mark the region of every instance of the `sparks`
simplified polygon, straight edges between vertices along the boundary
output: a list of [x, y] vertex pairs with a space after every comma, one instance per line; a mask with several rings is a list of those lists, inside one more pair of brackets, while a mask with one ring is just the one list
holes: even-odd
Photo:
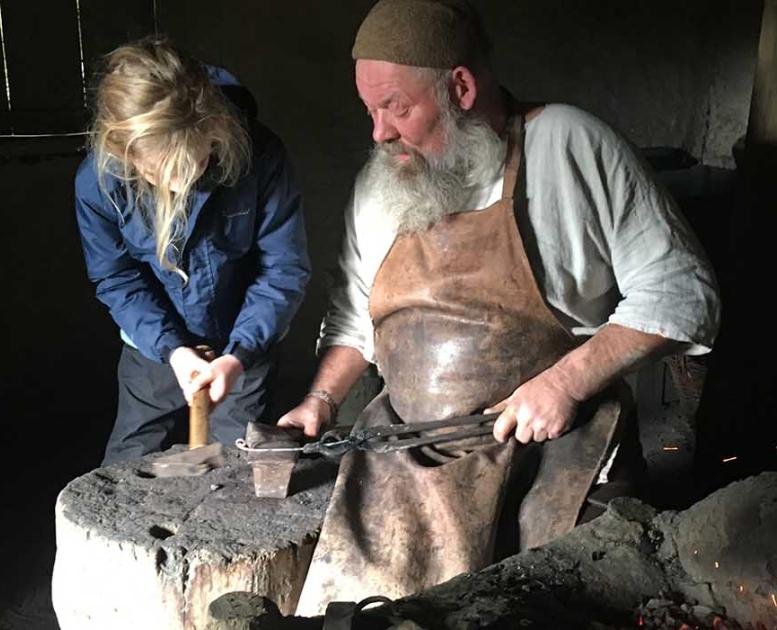
[[776, 608], [777, 606], [777, 598], [774, 593], [770, 595], [772, 596], [771, 597], [772, 601], [775, 606]]
[[744, 592], [744, 587], [745, 586], [741, 585], [739, 587], [739, 592], [742, 593]]
[[724, 463], [727, 463], [738, 459], [738, 457], [737, 456], [733, 456], [731, 457], [730, 457], [722, 459], [723, 464]]
[[679, 447], [675, 446], [664, 446], [663, 449], [663, 451], [678, 451], [679, 449]]
[[716, 561], [715, 560], [714, 565], [717, 570], [719, 567], [720, 566], [718, 561]]
[[699, 552], [698, 549], [694, 549], [693, 551], [693, 555], [697, 556]]

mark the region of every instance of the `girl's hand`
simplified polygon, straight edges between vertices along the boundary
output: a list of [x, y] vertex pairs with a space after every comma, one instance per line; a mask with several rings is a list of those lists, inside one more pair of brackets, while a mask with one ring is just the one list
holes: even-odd
[[201, 357], [199, 353], [191, 348], [181, 346], [171, 353], [169, 362], [175, 374], [186, 400], [190, 403], [195, 392], [207, 387], [209, 391], [210, 399], [214, 405], [222, 402], [231, 390], [235, 382], [244, 371], [241, 362], [232, 355], [224, 355], [209, 362]]
[[192, 387], [193, 380], [210, 372], [210, 365], [208, 361], [200, 356], [198, 352], [191, 348], [183, 346], [180, 346], [173, 351], [170, 356], [169, 361], [178, 382], [187, 401], [191, 403], [192, 395], [199, 387], [196, 388]]
[[228, 395], [238, 378], [243, 374], [244, 370], [241, 362], [234, 355], [227, 354], [219, 357], [210, 362], [208, 374], [199, 374], [192, 382], [192, 393], [197, 390], [209, 386], [210, 398], [213, 406], [223, 401]]

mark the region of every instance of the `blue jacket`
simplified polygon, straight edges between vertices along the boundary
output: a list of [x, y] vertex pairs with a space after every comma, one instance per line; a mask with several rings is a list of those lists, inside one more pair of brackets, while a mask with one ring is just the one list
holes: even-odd
[[[96, 285], [97, 298], [107, 305], [124, 338], [150, 359], [165, 363], [173, 349], [205, 342], [219, 352], [233, 354], [247, 367], [285, 333], [302, 299], [310, 273], [302, 211], [302, 199], [282, 143], [271, 131], [255, 122], [251, 124], [253, 156], [250, 172], [233, 186], [194, 191], [179, 266], [190, 277], [187, 284], [179, 274], [162, 268], [155, 255], [155, 239], [132, 200], [128, 201], [124, 183], [107, 174], [103, 190], [98, 184], [93, 155], [89, 154], [79, 167], [75, 180], [77, 217], [88, 275]], [[216, 74], [214, 82], [219, 83], [219, 76], [235, 81], [229, 74]]]

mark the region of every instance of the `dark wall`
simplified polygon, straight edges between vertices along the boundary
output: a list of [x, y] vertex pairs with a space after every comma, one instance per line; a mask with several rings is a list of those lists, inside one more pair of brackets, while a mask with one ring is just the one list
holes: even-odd
[[639, 146], [681, 146], [707, 165], [732, 167], [731, 146], [745, 131], [752, 87], [762, 3], [755, 1], [735, 2], [707, 1], [674, 2], [663, 0], [618, 1], [546, 0], [542, 2], [483, 2], [486, 21], [495, 39], [496, 65], [506, 82], [520, 97], [565, 101], [582, 106], [622, 130]]

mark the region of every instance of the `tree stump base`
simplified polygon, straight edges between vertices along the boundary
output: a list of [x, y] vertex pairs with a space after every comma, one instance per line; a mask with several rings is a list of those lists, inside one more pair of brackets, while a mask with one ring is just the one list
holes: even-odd
[[[301, 460], [295, 471], [288, 499], [263, 499], [255, 497], [251, 466], [242, 452], [226, 448], [226, 465], [197, 477], [155, 478], [150, 465], [159, 453], [137, 461], [97, 469], [72, 481], [59, 495], [56, 507], [56, 530], [57, 548], [52, 587], [53, 604], [62, 630], [178, 629], [193, 630], [206, 627], [208, 604], [227, 592], [247, 591], [273, 599], [283, 614], [293, 614], [336, 475], [336, 466], [323, 460]], [[184, 450], [178, 446], [168, 452]]]

